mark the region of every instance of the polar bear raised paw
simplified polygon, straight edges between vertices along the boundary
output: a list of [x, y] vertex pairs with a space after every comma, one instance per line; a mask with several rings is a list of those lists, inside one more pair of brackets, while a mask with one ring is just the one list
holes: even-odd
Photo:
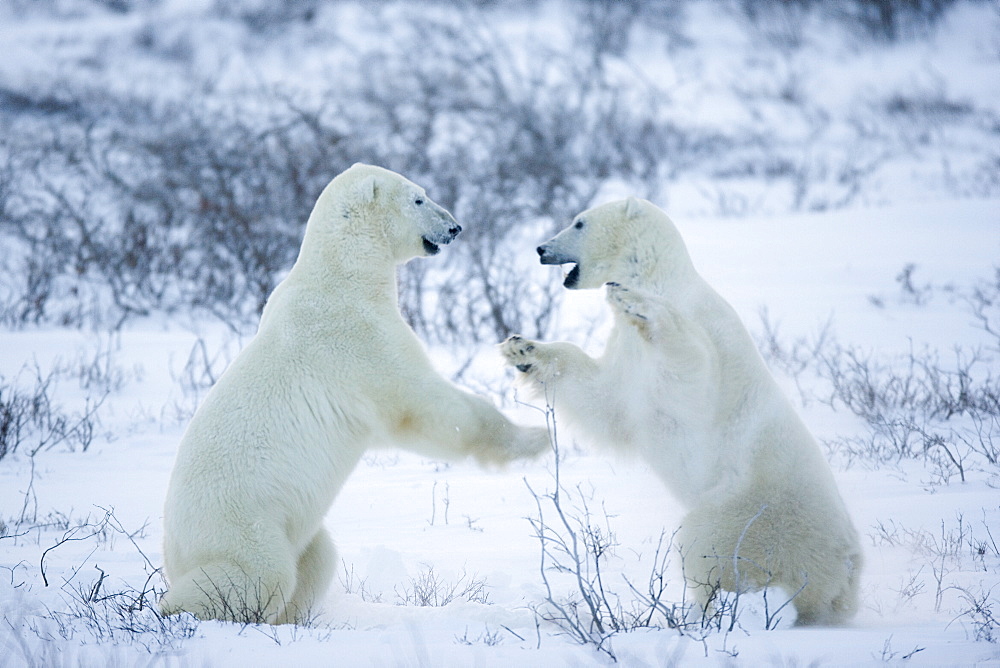
[[560, 375], [563, 361], [558, 353], [558, 344], [545, 344], [526, 339], [514, 334], [501, 344], [501, 352], [507, 363], [532, 380], [543, 385]]
[[536, 348], [534, 342], [523, 338], [518, 335], [512, 335], [501, 344], [501, 351], [510, 365], [514, 367], [519, 371], [526, 373], [530, 371], [537, 363], [537, 357], [533, 354]]
[[632, 324], [648, 342], [653, 340], [657, 326], [663, 323], [664, 315], [661, 309], [639, 291], [625, 287], [616, 282], [610, 282], [606, 284], [606, 297], [610, 306], [628, 322]]
[[629, 318], [638, 321], [647, 322], [651, 319], [643, 313], [651, 310], [651, 305], [637, 293], [615, 282], [610, 282], [606, 284], [607, 290], [606, 296], [610, 305]]

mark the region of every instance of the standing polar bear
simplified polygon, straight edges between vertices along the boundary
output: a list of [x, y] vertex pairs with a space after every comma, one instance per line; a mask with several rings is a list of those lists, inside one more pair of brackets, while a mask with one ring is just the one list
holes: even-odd
[[169, 589], [159, 604], [164, 615], [187, 610], [200, 618], [248, 622], [289, 623], [305, 616], [328, 586], [334, 567], [334, 547], [323, 525], [324, 514], [367, 448], [392, 442], [435, 457], [473, 456], [480, 461], [501, 463], [538, 454], [549, 447], [545, 429], [514, 426], [487, 401], [460, 390], [434, 372], [422, 346], [397, 310], [395, 266], [417, 256], [433, 255], [462, 230], [449, 213], [426, 197], [425, 191], [396, 173], [359, 163], [335, 178], [322, 192], [310, 216], [297, 262], [266, 303], [257, 333], [214, 386], [194, 416], [181, 441], [166, 500], [164, 560]]
[[602, 357], [595, 360], [570, 343], [537, 343], [513, 336], [500, 347], [509, 364], [522, 371], [523, 381], [552, 404], [558, 418], [588, 436], [644, 458], [689, 511], [679, 533], [687, 582], [706, 611], [719, 588], [738, 592], [778, 586], [794, 597], [798, 625], [843, 623], [856, 612], [862, 556], [856, 532], [819, 447], [773, 379], [736, 313], [695, 271], [679, 233], [665, 213], [647, 201], [632, 199], [602, 205], [579, 215], [571, 226], [537, 249], [543, 264], [574, 264], [563, 285], [571, 289], [597, 288], [604, 284], [616, 320]]

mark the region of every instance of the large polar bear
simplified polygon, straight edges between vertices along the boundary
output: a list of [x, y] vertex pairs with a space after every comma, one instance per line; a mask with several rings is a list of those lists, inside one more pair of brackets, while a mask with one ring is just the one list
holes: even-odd
[[602, 357], [595, 360], [570, 343], [537, 343], [513, 336], [500, 346], [508, 362], [522, 372], [523, 380], [551, 403], [558, 418], [595, 440], [643, 457], [689, 510], [679, 533], [687, 581], [706, 610], [718, 588], [738, 592], [778, 586], [794, 597], [798, 625], [846, 622], [856, 611], [861, 557], [857, 534], [819, 447], [773, 379], [736, 313], [695, 271], [679, 233], [665, 213], [648, 202], [633, 198], [596, 207], [578, 216], [571, 226], [537, 249], [543, 264], [575, 264], [563, 282], [571, 290], [604, 286], [616, 320]]
[[480, 461], [501, 463], [538, 454], [549, 447], [545, 429], [515, 426], [485, 400], [457, 388], [434, 371], [421, 345], [397, 309], [395, 268], [412, 257], [433, 255], [462, 229], [448, 212], [430, 200], [421, 188], [389, 170], [358, 164], [333, 179], [320, 196], [310, 216], [297, 262], [267, 301], [257, 333], [214, 386], [194, 416], [181, 441], [166, 500], [164, 560], [169, 589], [159, 603], [163, 614], [187, 611], [199, 617], [246, 622], [287, 623], [304, 617], [328, 586], [334, 568], [334, 548], [322, 522], [337, 493], [367, 448], [392, 443], [436, 457], [472, 456]]

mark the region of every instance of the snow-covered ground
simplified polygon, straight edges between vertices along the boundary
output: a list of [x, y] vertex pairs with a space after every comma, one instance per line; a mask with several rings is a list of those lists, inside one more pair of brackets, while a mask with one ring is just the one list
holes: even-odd
[[[767, 631], [760, 598], [749, 599], [734, 629], [701, 634], [654, 627], [615, 634], [602, 651], [576, 642], [534, 614], [545, 600], [533, 493], [554, 489], [553, 457], [488, 472], [468, 462], [437, 463], [390, 448], [370, 454], [356, 470], [326, 518], [343, 565], [315, 620], [306, 627], [245, 626], [157, 616], [148, 608], [161, 588], [162, 503], [177, 443], [201, 395], [244, 341], [209, 317], [178, 314], [133, 319], [115, 333], [29, 325], [0, 331], [0, 379], [29, 389], [55, 368], [48, 396], [73, 421], [98, 402], [94, 432], [31, 455], [29, 443], [0, 460], [0, 666], [121, 665], [586, 665], [618, 661], [624, 665], [1000, 665], [1000, 466], [955, 447], [963, 472], [930, 456], [883, 461], [847, 454], [842, 444], [872, 441], [871, 426], [835, 399], [820, 365], [769, 352], [762, 333], [770, 326], [785, 351], [825, 338], [826, 351], [852, 349], [888, 374], [917, 356], [952, 371], [976, 350], [975, 383], [1000, 376], [1000, 341], [972, 314], [969, 296], [995, 279], [1000, 259], [1000, 180], [986, 168], [1000, 159], [1000, 16], [986, 3], [961, 5], [928, 37], [870, 47], [830, 36], [824, 26], [805, 25], [806, 47], [756, 49], [754, 32], [706, 3], [690, 3], [686, 31], [693, 44], [651, 39], [634, 49], [642, 76], [657, 78], [673, 98], [668, 112], [712, 126], [758, 127], [777, 143], [759, 149], [788, 156], [798, 148], [816, 155], [795, 165], [817, 169], [788, 179], [749, 172], [738, 179], [693, 171], [664, 182], [658, 199], [679, 226], [697, 268], [737, 309], [830, 457], [841, 490], [861, 534], [866, 556], [861, 611], [847, 628], [791, 629], [791, 614]], [[178, 62], [225, 65], [216, 82], [231, 86], [252, 77], [280, 80], [286, 67], [298, 78], [336, 66], [321, 59], [297, 66], [344, 25], [366, 26], [367, 15], [349, 2], [323, 12], [298, 53], [279, 40], [263, 55], [237, 44], [248, 37], [231, 20], [195, 21], [209, 4], [176, 0], [123, 16], [5, 16], [0, 35], [14, 54], [0, 64], [0, 83], [12, 88], [39, 70], [77, 78], [87, 67], [114, 80], [114, 70], [92, 64], [145, 29], [161, 57], [120, 63], [122, 88], [157, 86], [141, 72], [183, 77]], [[648, 578], [659, 538], [677, 528], [684, 511], [642, 464], [579, 447], [562, 432], [560, 474], [564, 488], [583, 493], [616, 543], [602, 563], [607, 585], [627, 608], [634, 596], [628, 584]], [[539, 412], [517, 402], [511, 379], [490, 345], [456, 350], [437, 344], [429, 351], [443, 373], [452, 374], [476, 354], [460, 380], [522, 422], [539, 422]], [[599, 352], [607, 322], [601, 292], [564, 294], [552, 334]], [[560, 3], [541, 3], [534, 22], [512, 16], [504, 29], [546, 34], [559, 44]], [[828, 171], [879, 147], [892, 153], [869, 172], [839, 179]], [[680, 564], [671, 561], [665, 601], [682, 600]], [[897, 96], [897, 125], [871, 109]], [[546, 281], [555, 269], [530, 264], [531, 280]], [[453, 593], [447, 605], [418, 605], [428, 588], [435, 603]], [[601, 195], [618, 196], [626, 185], [610, 183]], [[34, 48], [51, 59], [44, 67], [31, 56]], [[349, 43], [364, 45], [369, 33], [358, 33]], [[937, 100], [936, 112], [912, 101]], [[169, 45], [185, 59], [165, 58]]]
[[[20, 453], [3, 461], [0, 504], [7, 522], [26, 511], [34, 521], [3, 540], [3, 609], [8, 660], [91, 664], [117, 660], [128, 664], [150, 651], [191, 663], [269, 665], [273, 663], [383, 665], [489, 665], [600, 662], [603, 656], [535, 624], [530, 607], [545, 597], [539, 577], [539, 545], [526, 518], [536, 514], [525, 480], [537, 490], [552, 489], [551, 459], [487, 473], [468, 463], [441, 464], [393, 450], [374, 452], [359, 467], [330, 512], [327, 523], [336, 538], [344, 569], [313, 629], [262, 628], [200, 622], [188, 640], [151, 632], [134, 637], [109, 625], [116, 638], [96, 638], [90, 622], [68, 612], [80, 587], [89, 592], [105, 573], [104, 593], [142, 587], [152, 567], [160, 565], [161, 507], [172, 460], [191, 400], [177, 386], [196, 335], [167, 323], [147, 322], [127, 328], [115, 341], [116, 359], [128, 380], [107, 401], [99, 435], [86, 452], [45, 451], [32, 459]], [[981, 584], [986, 592], [999, 583], [1000, 559], [990, 536], [1000, 534], [997, 468], [969, 471], [965, 483], [933, 484], [931, 473], [913, 461], [872, 470], [859, 464], [845, 470], [834, 460], [838, 482], [864, 538], [866, 554], [862, 610], [848, 629], [762, 629], [753, 625], [698, 641], [664, 630], [620, 634], [611, 644], [625, 665], [656, 665], [676, 658], [715, 665], [732, 653], [741, 661], [834, 665], [875, 663], [920, 649], [909, 661], [915, 665], [971, 664], [1000, 660], [997, 644], [975, 640], [972, 620], [958, 616], [969, 607], [956, 587]], [[1000, 251], [999, 201], [964, 201], [925, 207], [911, 206], [752, 220], [700, 219], [679, 222], [698, 266], [755, 329], [761, 306], [789, 333], [809, 335], [832, 317], [838, 339], [892, 356], [926, 344], [945, 350], [954, 343], [990, 345], [959, 305], [941, 297], [921, 307], [904, 302], [894, 278], [902, 261], [913, 261], [929, 283], [965, 282], [989, 272]], [[607, 569], [615, 574], [654, 549], [661, 531], [675, 529], [683, 513], [655, 477], [637, 463], [570, 448], [561, 467], [564, 485], [593, 485], [593, 498], [604, 504], [619, 544]], [[5, 332], [4, 373], [15, 372], [25, 359], [92, 357], [92, 337], [73, 332]], [[444, 583], [483, 584], [474, 601], [459, 600], [440, 608], [403, 604], [415, 581], [430, 570]], [[859, 432], [855, 417], [812, 403], [806, 415], [821, 440]], [[495, 352], [484, 348], [480, 367], [492, 373], [479, 383], [504, 390], [509, 413], [523, 420], [537, 420], [530, 408], [517, 408]], [[80, 529], [62, 544], [65, 532], [78, 524], [99, 524], [108, 509], [114, 512], [114, 528]], [[600, 298], [581, 294], [577, 312], [601, 318]], [[960, 544], [943, 557], [927, 542], [951, 537]], [[981, 559], [974, 556], [976, 541], [989, 541]], [[940, 587], [935, 580], [936, 568], [944, 568]], [[434, 350], [437, 359], [448, 359], [447, 350]]]

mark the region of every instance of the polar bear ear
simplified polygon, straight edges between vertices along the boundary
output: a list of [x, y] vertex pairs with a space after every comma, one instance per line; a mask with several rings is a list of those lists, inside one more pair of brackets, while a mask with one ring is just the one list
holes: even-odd
[[357, 183], [356, 190], [357, 196], [360, 202], [365, 204], [375, 202], [378, 189], [375, 176], [367, 176]]
[[637, 217], [641, 212], [642, 208], [641, 201], [633, 196], [627, 198], [625, 205], [625, 217], [629, 219]]

